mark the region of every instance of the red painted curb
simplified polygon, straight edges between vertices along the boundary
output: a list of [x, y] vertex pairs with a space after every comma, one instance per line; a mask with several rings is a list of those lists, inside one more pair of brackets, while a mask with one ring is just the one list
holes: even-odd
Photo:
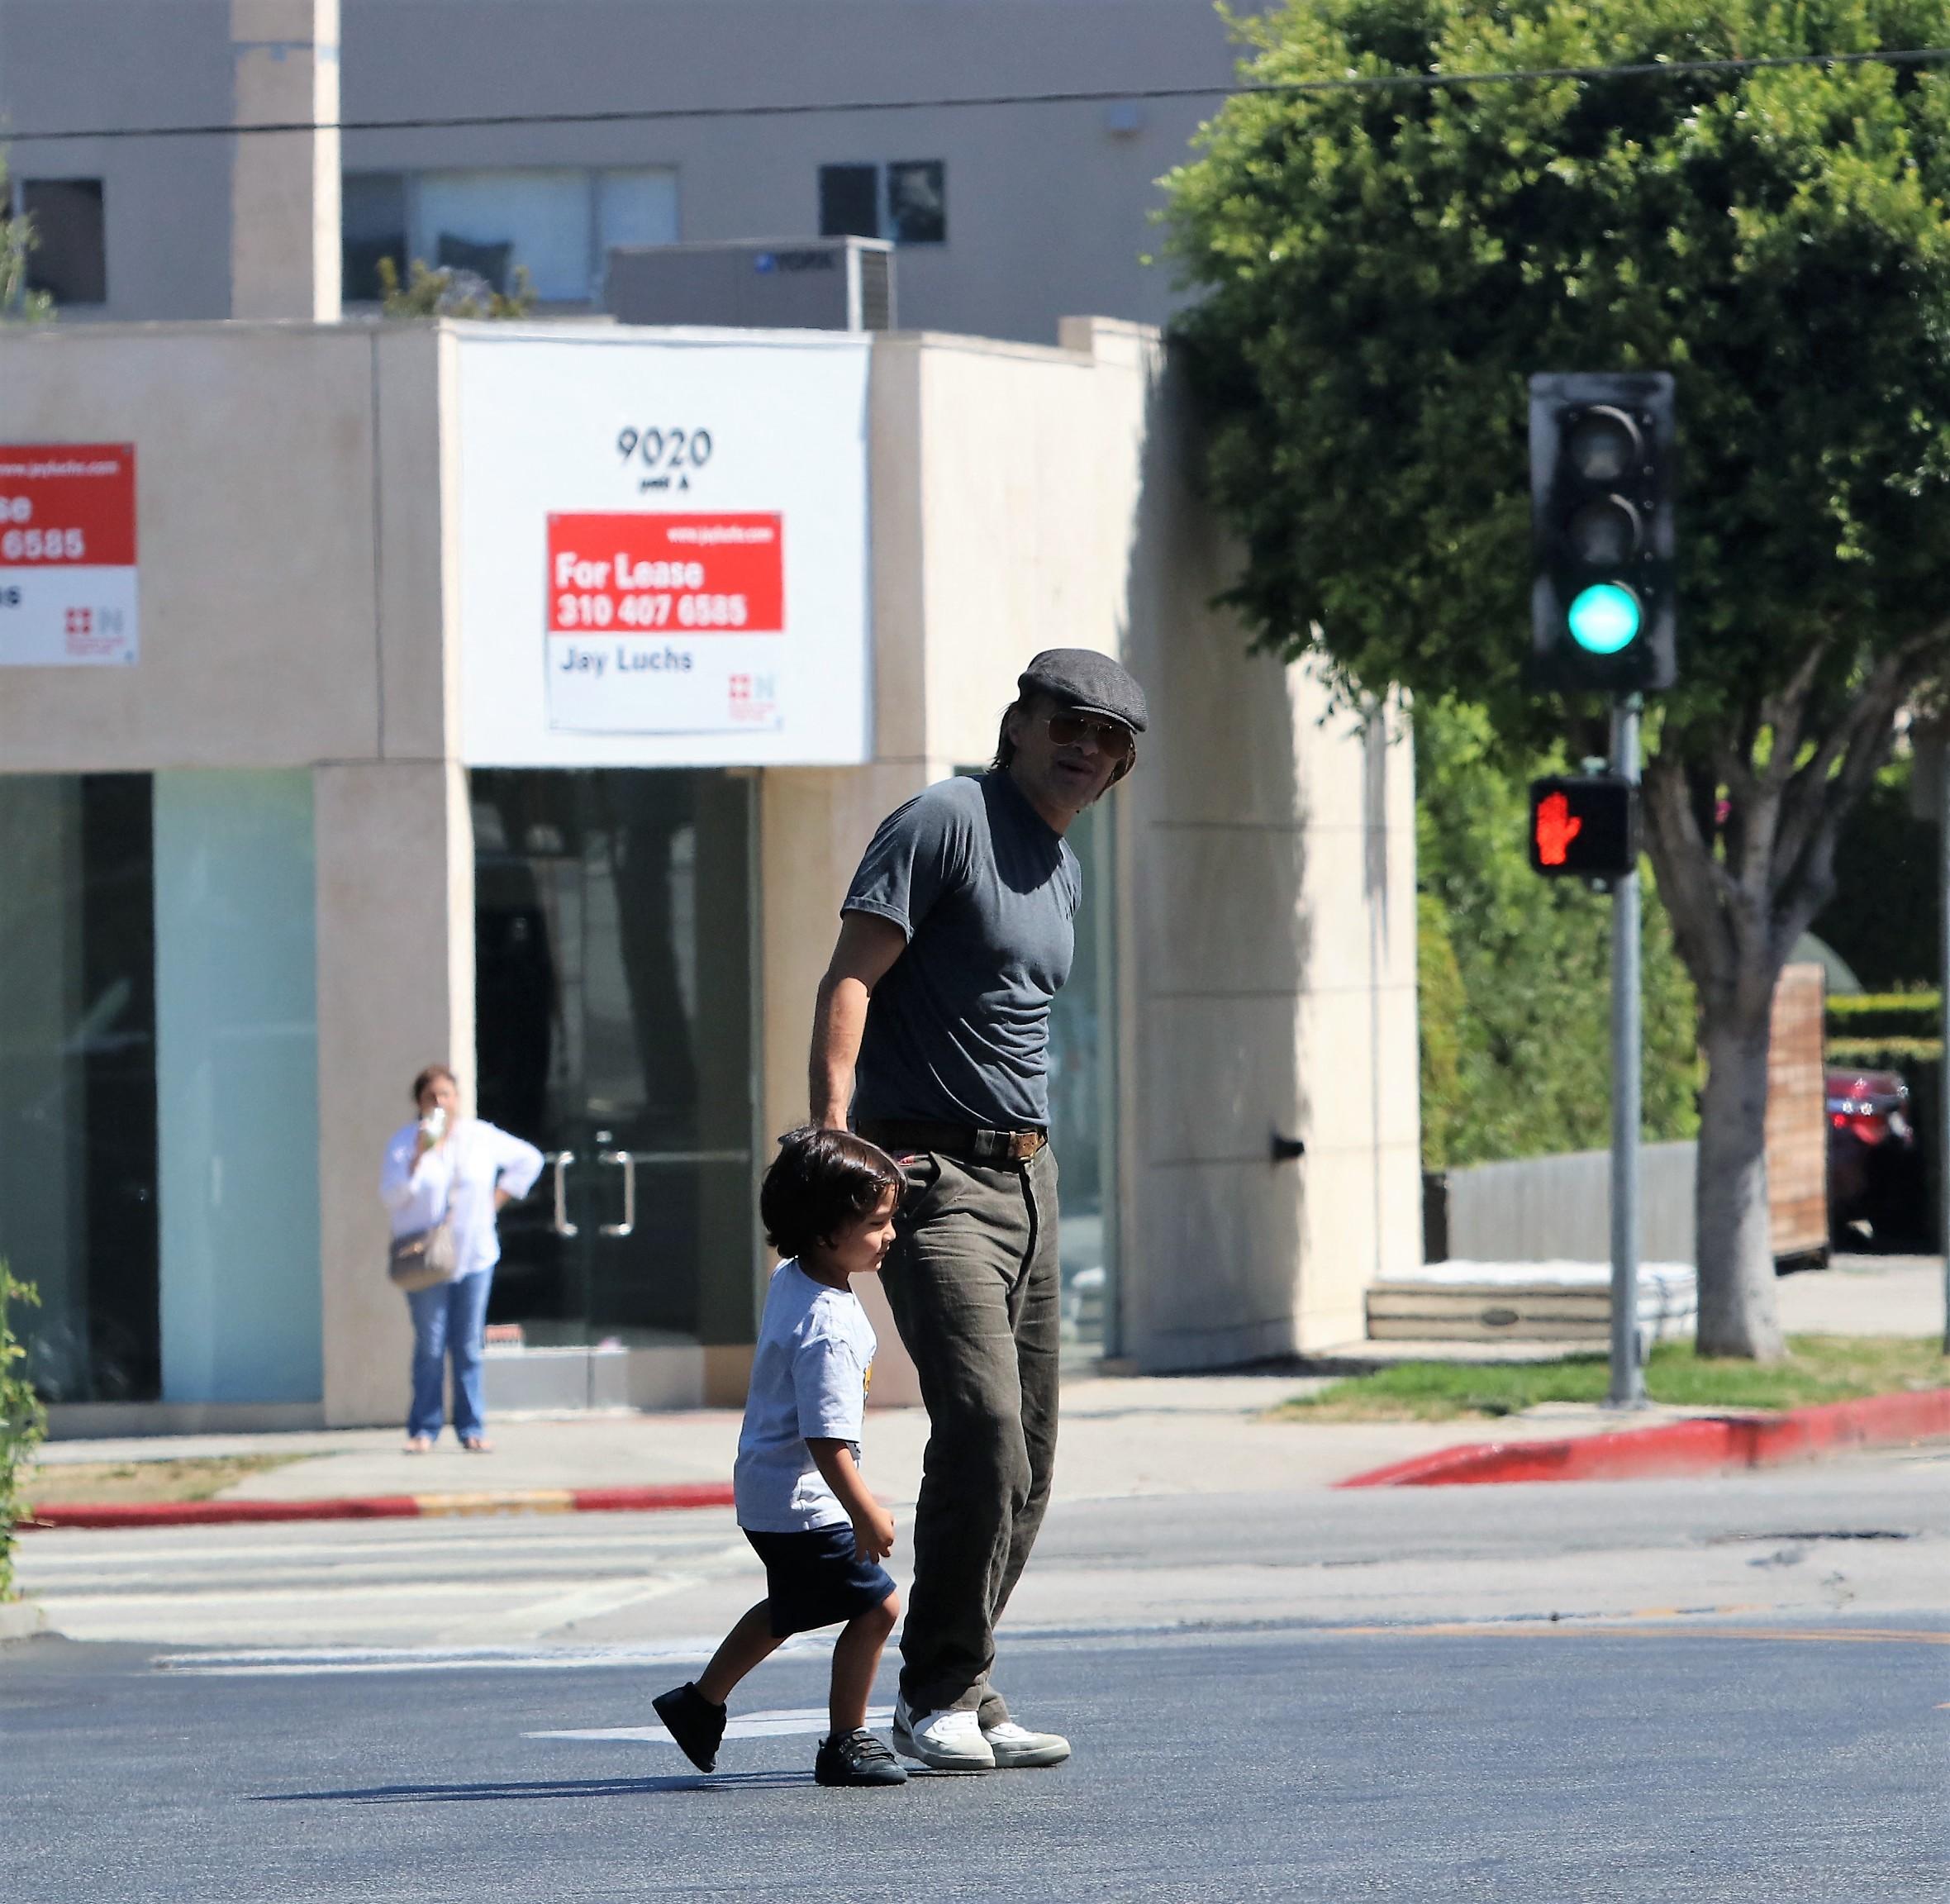
[[1776, 1465], [1852, 1446], [1898, 1445], [1919, 1440], [1950, 1436], [1950, 1388], [1882, 1395], [1787, 1411], [1776, 1414], [1702, 1417], [1636, 1430], [1555, 1440], [1468, 1445], [1394, 1463], [1335, 1483], [1339, 1488], [1455, 1485], [1649, 1478]]
[[733, 1506], [735, 1494], [730, 1483], [707, 1482], [612, 1488], [328, 1498], [283, 1502], [246, 1500], [165, 1503], [55, 1503], [36, 1509], [32, 1518], [19, 1523], [19, 1531], [66, 1528], [103, 1529], [402, 1518], [540, 1510], [577, 1512], [651, 1511]]

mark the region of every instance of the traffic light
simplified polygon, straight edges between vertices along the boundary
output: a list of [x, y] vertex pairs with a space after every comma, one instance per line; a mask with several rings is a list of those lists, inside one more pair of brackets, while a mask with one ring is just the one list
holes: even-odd
[[1534, 781], [1530, 786], [1529, 842], [1532, 869], [1548, 876], [1572, 876], [1596, 879], [1618, 878], [1634, 869], [1638, 854], [1636, 788], [1620, 775], [1550, 776]]
[[1667, 688], [1676, 679], [1674, 536], [1672, 503], [1675, 460], [1673, 383], [1667, 373], [1542, 374], [1530, 378], [1529, 420], [1534, 543], [1532, 683], [1539, 688], [1619, 693]]

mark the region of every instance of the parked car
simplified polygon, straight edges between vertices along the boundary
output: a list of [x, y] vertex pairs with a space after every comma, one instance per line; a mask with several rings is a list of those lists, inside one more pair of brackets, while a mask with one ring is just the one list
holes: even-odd
[[1826, 1073], [1829, 1195], [1831, 1235], [1838, 1246], [1868, 1242], [1881, 1247], [1915, 1237], [1925, 1229], [1923, 1177], [1910, 1109], [1910, 1088], [1897, 1072], [1830, 1069]]

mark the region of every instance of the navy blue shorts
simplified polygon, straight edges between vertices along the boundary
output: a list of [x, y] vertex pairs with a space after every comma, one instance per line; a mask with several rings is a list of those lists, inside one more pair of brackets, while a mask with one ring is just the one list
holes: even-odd
[[847, 1621], [881, 1604], [896, 1590], [894, 1581], [878, 1563], [857, 1557], [853, 1526], [844, 1523], [806, 1531], [784, 1532], [742, 1530], [765, 1566], [771, 1631], [777, 1638]]

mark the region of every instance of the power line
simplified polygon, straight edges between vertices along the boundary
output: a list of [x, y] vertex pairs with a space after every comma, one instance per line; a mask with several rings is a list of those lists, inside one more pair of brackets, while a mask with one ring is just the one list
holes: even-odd
[[1348, 92], [1427, 91], [1550, 82], [1662, 79], [1802, 68], [1854, 67], [1876, 64], [1914, 68], [1950, 62], [1950, 48], [1929, 48], [1687, 60], [1663, 60], [1606, 66], [1567, 66], [1480, 71], [1350, 74], [1328, 79], [1125, 89], [1080, 89], [900, 99], [878, 99], [368, 119], [322, 122], [296, 121], [244, 125], [219, 123], [0, 132], [0, 145], [73, 140], [121, 140], [336, 131], [351, 133], [554, 126], [591, 126], [959, 110], [1001, 107], [1177, 101], [1257, 95], [1305, 96]]

